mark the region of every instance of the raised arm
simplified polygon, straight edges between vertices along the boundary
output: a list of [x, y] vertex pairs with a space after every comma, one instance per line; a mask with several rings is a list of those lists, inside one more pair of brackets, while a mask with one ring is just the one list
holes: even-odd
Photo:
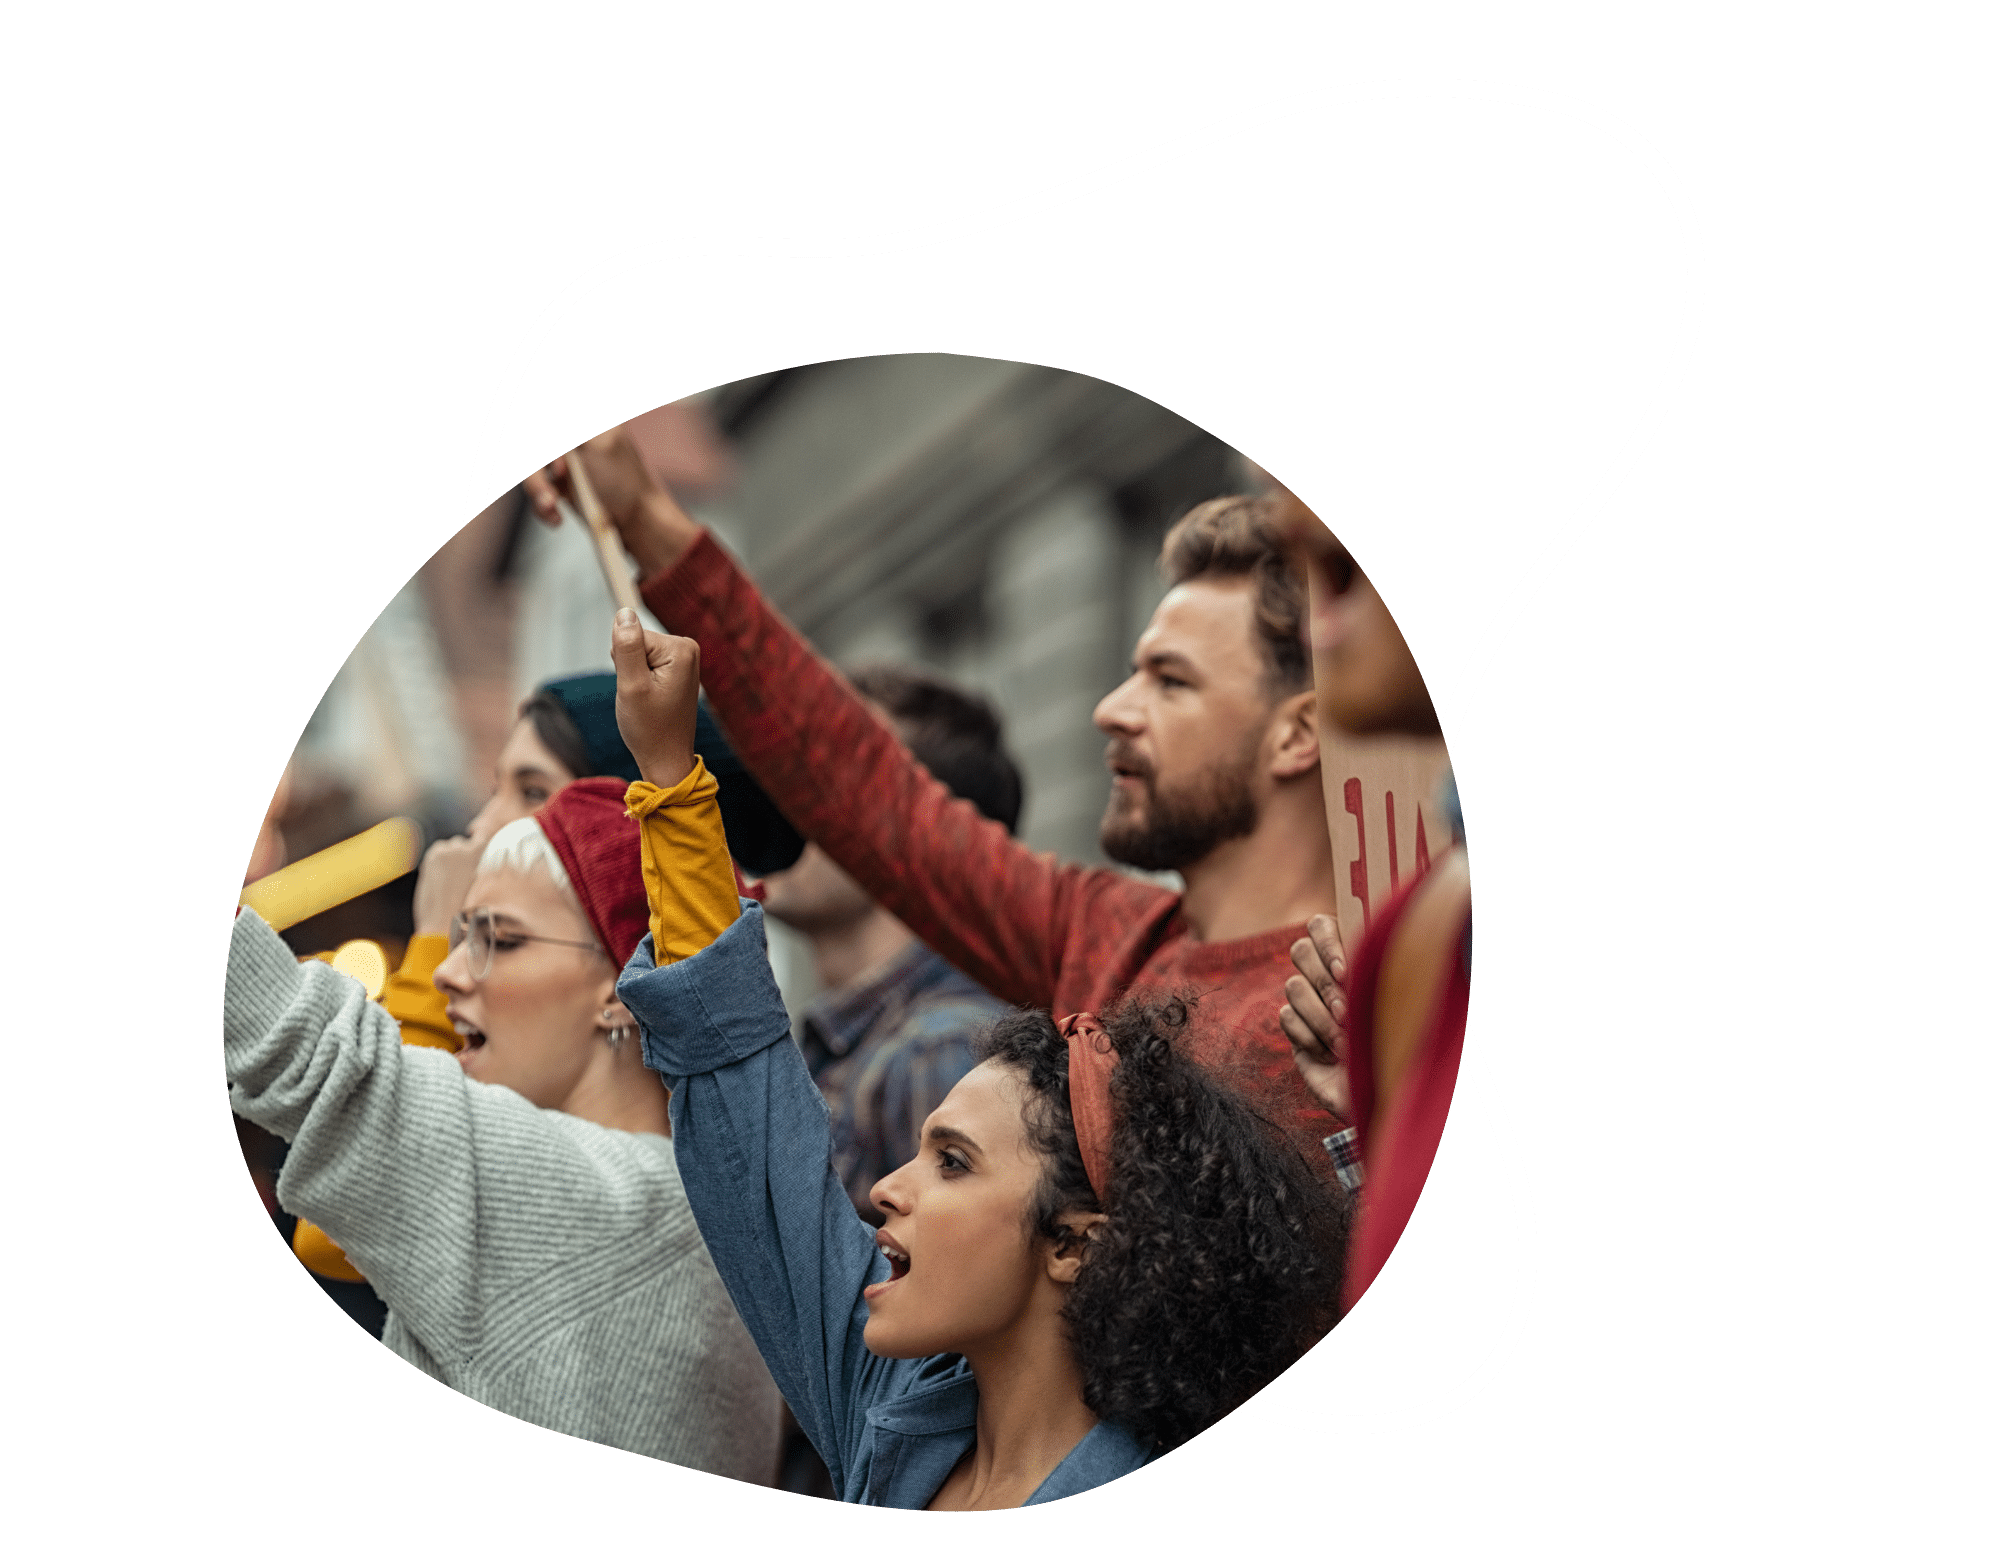
[[1051, 1005], [1065, 949], [1088, 893], [1116, 879], [1032, 852], [933, 777], [831, 668], [790, 628], [706, 532], [677, 566], [643, 585], [648, 604], [704, 643], [708, 696], [743, 761], [788, 819], [929, 945], [1006, 1002]]
[[[1156, 888], [1033, 853], [936, 781], [766, 600], [706, 532], [690, 520], [652, 478], [623, 434], [615, 431], [580, 448], [602, 499], [643, 570], [640, 591], [657, 616], [701, 644], [704, 686], [740, 757], [786, 816], [932, 947], [1005, 1001], [1049, 1006], [1067, 947], [1087, 910], [1095, 925], [1113, 929], [1158, 902]], [[528, 481], [539, 511], [551, 512], [565, 462]]]
[[870, 1227], [858, 1218], [831, 1165], [827, 1111], [790, 1036], [790, 1021], [767, 962], [761, 907], [745, 901], [741, 916], [709, 947], [681, 962], [657, 967], [651, 938], [644, 939], [619, 981], [619, 994], [642, 1027], [645, 1061], [671, 1083], [674, 1146], [691, 1205], [719, 1274], [791, 1409], [829, 1467], [837, 1494], [845, 1494], [848, 1467], [872, 1405], [909, 1374], [907, 1366], [873, 1356], [862, 1341], [868, 1312], [861, 1291], [889, 1272]]
[[239, 1114], [292, 1144], [279, 1186], [283, 1205], [326, 1229], [423, 1346], [440, 1358], [471, 1355], [480, 1345], [489, 1316], [507, 1305], [485, 1300], [495, 1285], [544, 1275], [608, 1229], [646, 1234], [662, 1244], [651, 1264], [697, 1250], [699, 1238], [663, 1140], [657, 1163], [634, 1173], [629, 1137], [533, 1105], [513, 1091], [472, 1081], [443, 1051], [404, 1046], [396, 1022], [354, 981], [317, 962], [300, 962], [260, 918], [246, 909], [234, 923], [225, 1000], [225, 1054], [232, 1106]]

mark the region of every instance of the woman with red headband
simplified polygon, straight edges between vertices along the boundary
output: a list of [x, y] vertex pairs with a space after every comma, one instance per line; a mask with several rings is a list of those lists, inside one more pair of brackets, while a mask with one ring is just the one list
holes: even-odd
[[827, 1112], [803, 1064], [766, 958], [761, 909], [737, 901], [713, 806], [690, 798], [692, 642], [646, 633], [624, 612], [614, 639], [620, 726], [645, 775], [626, 796], [643, 829], [652, 927], [619, 980], [619, 995], [640, 1024], [647, 1063], [671, 1082], [675, 1148], [702, 1236], [786, 1399], [847, 1502], [935, 1510], [1004, 1508], [1069, 1496], [1129, 1473], [1226, 1414], [1299, 1356], [1325, 1327], [1345, 1235], [1339, 1205], [1280, 1134], [1173, 1050], [1188, 1004], [1129, 1005], [1106, 1018], [1015, 1013], [988, 1032], [980, 1061], [928, 1119], [919, 1156], [875, 1185], [871, 1198], [887, 1220], [879, 1231], [858, 1220], [831, 1164]]
[[648, 926], [638, 830], [626, 812], [624, 779], [585, 778], [569, 783], [532, 816], [501, 826], [485, 847], [435, 978], [462, 1046], [458, 1052], [404, 1043], [395, 1020], [354, 981], [315, 961], [300, 962], [254, 911], [239, 911], [232, 937], [225, 997], [225, 1056], [234, 1110], [292, 1144], [278, 1184], [281, 1205], [322, 1225], [388, 1304], [383, 1343], [439, 1380], [499, 1410], [559, 1431], [729, 1477], [764, 1483], [774, 1480], [782, 1415], [777, 1392], [703, 1245], [676, 1167], [663, 1089], [642, 1063], [630, 1016], [615, 996], [616, 973]]

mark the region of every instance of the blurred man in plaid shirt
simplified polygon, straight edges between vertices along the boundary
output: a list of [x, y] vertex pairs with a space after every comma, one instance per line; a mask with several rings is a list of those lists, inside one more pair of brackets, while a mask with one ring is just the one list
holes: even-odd
[[[1008, 1007], [924, 945], [813, 843], [790, 869], [764, 877], [766, 912], [803, 933], [810, 942], [823, 992], [803, 1013], [803, 1047], [809, 1068], [831, 1111], [835, 1166], [860, 1215], [875, 1223], [883, 1221], [867, 1199], [875, 1183], [917, 1155], [922, 1123], [973, 1065], [974, 1036]], [[851, 672], [849, 682], [940, 783], [1012, 832], [1022, 805], [1022, 784], [1017, 768], [1002, 747], [1000, 722], [989, 704], [925, 673], [879, 664]]]

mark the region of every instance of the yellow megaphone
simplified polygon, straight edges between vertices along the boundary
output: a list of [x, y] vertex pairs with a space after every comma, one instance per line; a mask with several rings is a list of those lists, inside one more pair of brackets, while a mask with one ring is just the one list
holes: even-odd
[[417, 821], [399, 815], [385, 820], [363, 832], [292, 863], [244, 887], [239, 902], [257, 912], [277, 932], [331, 908], [373, 890], [415, 869], [421, 856], [422, 831]]

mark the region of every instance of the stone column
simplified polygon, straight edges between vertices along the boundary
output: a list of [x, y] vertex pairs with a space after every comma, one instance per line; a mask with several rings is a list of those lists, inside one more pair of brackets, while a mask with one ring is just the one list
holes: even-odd
[[1123, 593], [1120, 530], [1115, 512], [1099, 490], [1071, 483], [1008, 527], [995, 544], [988, 569], [987, 606], [991, 622], [982, 683], [1006, 719], [1008, 745], [1022, 767], [1028, 795], [1019, 834], [1030, 847], [1084, 862], [1103, 862], [1096, 835], [1110, 786], [1102, 758], [1105, 740], [1090, 722], [1095, 703], [1121, 678]]

